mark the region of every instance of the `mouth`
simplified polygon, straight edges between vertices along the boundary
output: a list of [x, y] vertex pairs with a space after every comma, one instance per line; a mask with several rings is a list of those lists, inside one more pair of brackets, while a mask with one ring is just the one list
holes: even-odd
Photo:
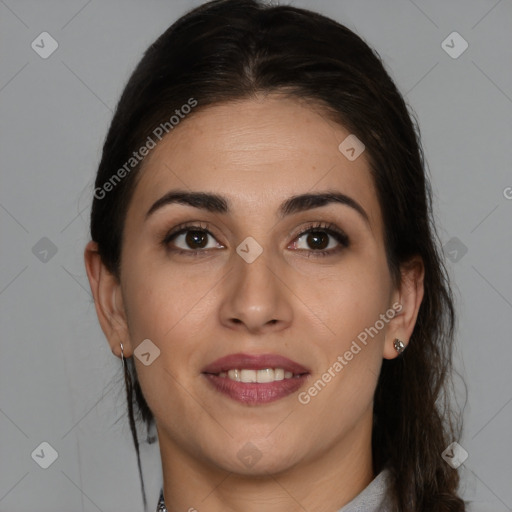
[[264, 404], [283, 398], [293, 393], [303, 386], [310, 372], [307, 368], [283, 356], [272, 354], [255, 355], [243, 354], [233, 354], [214, 361], [203, 369], [202, 373], [206, 378], [208, 383], [218, 392], [236, 401], [246, 404]]

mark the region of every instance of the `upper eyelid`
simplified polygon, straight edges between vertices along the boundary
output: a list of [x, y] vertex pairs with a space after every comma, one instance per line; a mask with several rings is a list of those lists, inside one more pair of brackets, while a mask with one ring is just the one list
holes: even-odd
[[[168, 244], [177, 237], [189, 231], [203, 231], [214, 238], [219, 244], [224, 245], [218, 241], [218, 237], [211, 231], [211, 227], [208, 223], [197, 221], [191, 221], [191, 223], [182, 223], [167, 232], [162, 239], [162, 243], [166, 245]], [[193, 252], [195, 249], [189, 249], [188, 252]]]
[[[189, 231], [203, 231], [214, 238], [219, 244], [224, 245], [219, 241], [217, 236], [212, 232], [211, 227], [207, 222], [191, 221], [191, 223], [181, 223], [165, 235], [164, 239], [164, 243], [168, 243], [176, 237]], [[325, 231], [331, 236], [337, 234], [349, 239], [344, 230], [335, 225], [334, 223], [325, 221], [310, 221], [306, 227], [301, 227], [296, 234], [293, 234], [295, 230], [290, 233], [294, 240], [307, 234], [311, 231]], [[195, 249], [188, 249], [192, 252]], [[205, 249], [197, 249], [201, 251]]]

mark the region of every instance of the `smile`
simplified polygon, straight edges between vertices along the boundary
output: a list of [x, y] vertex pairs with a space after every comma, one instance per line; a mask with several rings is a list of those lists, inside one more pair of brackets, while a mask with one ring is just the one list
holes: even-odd
[[253, 355], [245, 354], [233, 354], [219, 359], [204, 368], [202, 373], [211, 387], [216, 391], [238, 402], [255, 405], [268, 403], [289, 396], [303, 386], [310, 373], [307, 368], [283, 356], [274, 354]]
[[246, 383], [265, 383], [284, 380], [299, 376], [301, 374], [294, 375], [291, 371], [286, 371], [282, 368], [268, 368], [259, 370], [247, 369], [231, 369], [226, 372], [220, 372], [217, 376], [229, 378], [234, 381]]

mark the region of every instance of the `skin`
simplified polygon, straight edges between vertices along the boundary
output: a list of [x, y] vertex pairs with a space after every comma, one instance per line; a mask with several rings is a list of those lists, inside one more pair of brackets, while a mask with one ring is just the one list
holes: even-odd
[[[169, 510], [228, 511], [336, 511], [360, 493], [375, 476], [372, 468], [371, 439], [373, 398], [382, 360], [396, 357], [393, 339], [410, 340], [423, 294], [423, 265], [418, 257], [402, 268], [402, 282], [394, 287], [385, 257], [382, 216], [365, 153], [351, 162], [337, 148], [350, 132], [326, 119], [313, 105], [273, 94], [200, 110], [183, 121], [147, 156], [126, 217], [119, 282], [103, 265], [94, 242], [88, 243], [84, 257], [100, 323], [114, 354], [130, 357], [141, 341], [149, 338], [161, 352], [149, 367], [134, 358], [141, 387], [156, 420], [163, 470], [165, 499]], [[296, 393], [262, 406], [237, 403], [213, 389], [200, 371], [219, 357], [238, 352], [281, 354], [309, 368], [312, 374], [299, 392], [306, 390], [347, 350], [359, 333], [371, 326], [397, 301], [403, 308], [307, 405], [300, 404]], [[351, 206], [334, 203], [279, 218], [278, 206], [291, 196], [330, 190], [346, 194], [359, 203], [368, 215], [368, 222]], [[172, 189], [208, 192], [225, 196], [230, 203], [230, 213], [213, 213], [183, 204], [167, 204], [145, 219], [152, 204]], [[182, 222], [209, 224], [208, 248], [197, 256], [180, 255], [170, 249], [192, 250], [181, 235], [166, 247], [161, 243], [167, 232]], [[315, 256], [316, 247], [303, 232], [315, 222], [330, 222], [346, 233], [351, 243], [345, 248], [327, 233], [328, 249], [342, 249], [327, 256]], [[235, 250], [247, 236], [253, 237], [264, 251], [253, 263], [247, 263]], [[236, 455], [250, 441], [261, 458], [249, 468]]]

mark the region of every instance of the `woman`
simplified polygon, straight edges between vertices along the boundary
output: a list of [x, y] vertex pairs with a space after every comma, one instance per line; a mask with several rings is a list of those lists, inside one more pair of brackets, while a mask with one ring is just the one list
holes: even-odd
[[91, 219], [91, 240], [84, 253], [99, 320], [114, 354], [123, 360], [129, 415], [137, 456], [139, 448], [133, 405], [148, 425], [156, 424], [163, 470], [160, 510], [307, 511], [464, 511], [464, 503], [457, 495], [458, 475], [440, 455], [458, 435], [447, 406], [441, 409], [450, 372], [454, 317], [451, 294], [431, 219], [430, 193], [418, 137], [403, 100], [376, 54], [353, 31], [314, 12], [286, 6], [266, 6], [255, 0], [215, 0], [184, 15], [150, 46], [125, 87], [107, 136], [97, 176]]

